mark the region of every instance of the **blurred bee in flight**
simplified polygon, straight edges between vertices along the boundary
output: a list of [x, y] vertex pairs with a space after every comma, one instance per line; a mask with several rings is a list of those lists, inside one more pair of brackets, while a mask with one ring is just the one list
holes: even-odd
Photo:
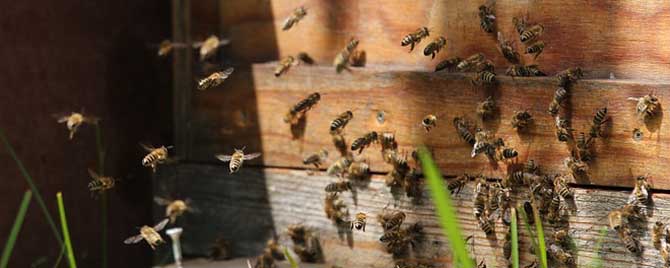
[[289, 17], [287, 17], [283, 24], [282, 30], [285, 31], [289, 30], [307, 15], [306, 9], [303, 6], [296, 8]]
[[92, 124], [96, 124], [99, 122], [99, 118], [92, 116], [84, 116], [83, 111], [80, 113], [75, 112], [67, 113], [63, 113], [53, 114], [52, 116], [57, 119], [57, 123], [65, 123], [67, 128], [69, 132], [69, 139], [72, 140], [79, 127], [85, 123]]
[[441, 36], [436, 39], [427, 45], [424, 50], [424, 54], [425, 56], [432, 55], [432, 59], [434, 59], [436, 55], [440, 50], [446, 46], [446, 39]]
[[226, 39], [220, 40], [216, 35], [212, 35], [202, 42], [197, 42], [193, 44], [194, 48], [199, 48], [200, 61], [204, 61], [210, 58], [215, 55], [218, 50], [220, 46], [226, 45], [230, 43], [230, 41]]
[[177, 217], [181, 216], [184, 213], [188, 211], [190, 212], [194, 212], [197, 210], [191, 205], [191, 201], [189, 199], [183, 200], [169, 200], [164, 198], [158, 197], [154, 197], [154, 202], [159, 205], [166, 206], [165, 217], [170, 219], [170, 223], [174, 223]]
[[410, 45], [410, 52], [414, 50], [415, 45], [420, 43], [423, 39], [429, 36], [429, 31], [427, 27], [422, 27], [411, 33], [407, 35], [402, 39], [401, 44], [402, 46], [406, 46]]
[[428, 132], [434, 127], [436, 127], [437, 118], [435, 115], [431, 114], [429, 114], [422, 120], [421, 125], [425, 128], [426, 132]]
[[317, 104], [320, 99], [320, 93], [316, 92], [303, 99], [293, 106], [288, 113], [284, 116], [284, 122], [293, 125], [297, 124], [301, 117], [314, 106]]
[[162, 146], [157, 148], [147, 145], [140, 143], [141, 147], [149, 153], [142, 159], [142, 165], [146, 167], [151, 167], [153, 172], [156, 172], [157, 165], [165, 163], [168, 159], [169, 154], [168, 149], [174, 148], [171, 146]]
[[234, 68], [231, 67], [219, 72], [215, 72], [210, 75], [207, 77], [198, 81], [198, 85], [197, 89], [202, 91], [218, 86], [224, 82], [233, 72]]
[[112, 189], [115, 185], [116, 181], [113, 177], [105, 176], [101, 176], [91, 169], [88, 169], [88, 172], [92, 180], [88, 185], [89, 190], [93, 194], [97, 194], [97, 195], [101, 194], [106, 191]]
[[155, 250], [155, 247], [160, 244], [166, 242], [162, 238], [158, 232], [162, 230], [168, 223], [169, 219], [164, 219], [153, 227], [147, 226], [145, 225], [140, 228], [140, 234], [138, 235], [127, 238], [124, 242], [126, 244], [134, 244], [139, 242], [145, 239], [150, 246], [150, 247]]
[[245, 149], [244, 147], [241, 149], [234, 149], [234, 153], [232, 155], [228, 155], [220, 154], [216, 155], [216, 158], [223, 162], [230, 162], [229, 165], [230, 175], [240, 170], [244, 161], [247, 160], [251, 160], [261, 156], [261, 153], [257, 153], [245, 154], [243, 150]]
[[496, 17], [494, 12], [495, 0], [488, 0], [485, 5], [480, 5], [478, 14], [480, 19], [480, 26], [482, 30], [488, 33], [492, 33], [495, 27], [494, 22], [495, 24]]

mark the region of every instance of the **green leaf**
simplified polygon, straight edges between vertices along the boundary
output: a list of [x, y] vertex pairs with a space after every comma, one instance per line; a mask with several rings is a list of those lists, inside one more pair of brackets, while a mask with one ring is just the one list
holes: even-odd
[[291, 266], [291, 268], [297, 268], [299, 267], [297, 263], [293, 257], [291, 256], [286, 247], [284, 247], [283, 250], [283, 252], [286, 258], [289, 262]]
[[56, 194], [60, 218], [63, 235], [66, 248], [67, 257], [70, 268], [77, 268], [71, 241], [65, 213], [64, 204], [61, 191]]
[[541, 267], [544, 268], [548, 268], [547, 255], [546, 247], [545, 242], [545, 238], [542, 224], [540, 216], [536, 206], [534, 204], [533, 207], [533, 211], [536, 228], [540, 260]]
[[25, 192], [16, 217], [9, 236], [2, 253], [2, 257], [0, 259], [0, 268], [6, 268], [8, 264], [11, 255], [16, 241], [18, 236], [23, 222], [28, 208], [32, 197], [32, 192], [29, 190]]
[[529, 235], [532, 246], [534, 250], [534, 252], [539, 252], [539, 250], [536, 236], [532, 230], [528, 220], [528, 216], [525, 212], [524, 208], [522, 206], [518, 208], [517, 207], [517, 212], [521, 217], [523, 221], [526, 231]]
[[519, 245], [518, 240], [517, 219], [516, 210], [515, 208], [511, 208], [511, 237], [512, 241], [511, 242], [512, 250], [511, 254], [512, 260], [512, 267], [515, 268], [519, 268]]

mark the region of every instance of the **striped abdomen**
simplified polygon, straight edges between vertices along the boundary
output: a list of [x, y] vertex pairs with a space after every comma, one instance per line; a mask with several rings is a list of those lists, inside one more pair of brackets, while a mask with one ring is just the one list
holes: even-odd
[[325, 188], [325, 192], [343, 192], [351, 189], [351, 183], [347, 181], [343, 181], [341, 182], [337, 182], [328, 184]]
[[511, 148], [505, 148], [501, 153], [501, 159], [508, 159], [512, 158], [517, 157], [518, 153], [517, 151]]
[[359, 150], [359, 154], [365, 148], [377, 140], [377, 133], [373, 131], [357, 139], [352, 142], [351, 149], [353, 151]]
[[312, 94], [306, 98], [297, 103], [291, 110], [291, 113], [296, 114], [302, 112], [304, 112], [308, 110], [317, 103], [320, 99], [320, 95], [318, 92]]
[[336, 119], [331, 122], [330, 129], [331, 133], [333, 133], [341, 131], [348, 123], [353, 117], [353, 113], [350, 111], [346, 111], [338, 116]]
[[230, 173], [233, 173], [238, 171], [241, 167], [243, 163], [244, 159], [244, 154], [239, 152], [235, 152], [231, 157], [230, 164], [229, 162], [229, 167]]
[[593, 119], [593, 124], [597, 126], [599, 126], [603, 124], [607, 119], [607, 114], [608, 112], [607, 107], [603, 107], [603, 108], [598, 109]]

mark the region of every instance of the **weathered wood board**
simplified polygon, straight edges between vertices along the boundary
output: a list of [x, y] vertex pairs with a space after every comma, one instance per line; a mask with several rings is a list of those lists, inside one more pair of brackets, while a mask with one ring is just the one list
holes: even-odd
[[[247, 264], [246, 259], [237, 259], [225, 261], [211, 261], [207, 259], [196, 259], [192, 260], [184, 261], [182, 267], [195, 268], [244, 268], [248, 267]], [[317, 268], [328, 267], [321, 264], [313, 264], [301, 263], [299, 267], [306, 268]], [[288, 261], [282, 262], [277, 262], [277, 268], [287, 268], [291, 267]], [[168, 265], [160, 266], [154, 266], [154, 268], [180, 268], [173, 264]]]
[[[195, 92], [194, 114], [192, 118], [193, 156], [196, 161], [217, 161], [212, 155], [247, 146], [247, 152], [261, 151], [263, 165], [277, 167], [302, 167], [303, 157], [322, 148], [335, 152], [328, 130], [331, 121], [339, 114], [347, 110], [353, 111], [354, 117], [344, 130], [348, 143], [369, 131], [394, 131], [401, 150], [409, 152], [422, 143], [429, 146], [444, 174], [453, 175], [482, 172], [491, 176], [505, 176], [505, 163], [495, 169], [484, 156], [470, 158], [471, 147], [459, 138], [452, 123], [454, 116], [465, 116], [485, 129], [491, 130], [519, 152], [519, 162], [534, 158], [548, 174], [565, 171], [563, 160], [570, 155], [567, 144], [558, 141], [555, 135], [555, 119], [546, 111], [556, 88], [555, 78], [515, 78], [499, 76], [499, 86], [489, 91], [471, 87], [468, 74], [453, 74], [399, 71], [378, 67], [357, 68], [350, 73], [336, 74], [333, 68], [324, 66], [297, 66], [278, 79], [273, 76], [273, 64], [260, 64], [250, 69], [240, 69], [220, 87], [204, 92]], [[662, 104], [670, 100], [670, 85], [618, 80], [582, 80], [571, 89], [571, 119], [575, 133], [588, 132], [594, 113], [598, 108], [607, 106], [612, 120], [606, 125], [607, 138], [598, 138], [595, 144], [595, 160], [591, 163], [590, 178], [577, 183], [616, 186], [632, 186], [634, 176], [649, 173], [656, 189], [670, 189], [670, 181], [664, 180], [670, 173], [664, 166], [670, 159], [670, 143], [664, 133], [670, 133], [670, 126], [663, 123], [663, 115], [658, 125], [648, 127], [640, 122], [635, 113], [636, 102], [626, 99], [655, 92]], [[293, 139], [289, 125], [282, 121], [284, 114], [297, 102], [313, 92], [320, 92], [321, 100], [316, 107], [307, 113], [303, 138]], [[477, 120], [476, 108], [491, 93], [497, 103], [499, 116], [483, 124]], [[534, 116], [534, 126], [526, 133], [518, 133], [510, 124], [513, 112], [527, 109]], [[373, 171], [386, 172], [391, 167], [381, 161], [380, 146], [374, 145], [359, 156], [369, 160]], [[438, 118], [437, 127], [427, 133], [419, 123], [426, 114], [436, 114]], [[641, 141], [633, 140], [633, 128], [640, 128], [645, 134]], [[381, 124], [377, 119], [378, 112], [383, 112], [385, 120]]]
[[[174, 195], [191, 198], [201, 212], [186, 215], [176, 222], [186, 230], [182, 241], [185, 255], [204, 255], [210, 243], [220, 235], [232, 242], [235, 256], [252, 256], [259, 253], [274, 230], [281, 236], [281, 242], [289, 244], [285, 231], [289, 224], [301, 223], [317, 231], [321, 238], [327, 262], [347, 267], [392, 267], [392, 259], [378, 240], [382, 232], [375, 216], [386, 207], [404, 211], [408, 216], [405, 223], [421, 222], [426, 233], [426, 238], [412, 258], [448, 265], [451, 261], [447, 241], [442, 235], [427, 191], [422, 199], [413, 201], [403, 196], [395, 197], [391, 194], [380, 176], [374, 176], [367, 188], [357, 188], [355, 202], [351, 192], [342, 196], [351, 214], [361, 211], [367, 213], [369, 218], [366, 232], [353, 232], [351, 248], [346, 240], [338, 237], [337, 230], [325, 216], [323, 210], [324, 186], [337, 178], [318, 175], [309, 176], [304, 171], [269, 168], [263, 169], [248, 167], [237, 174], [229, 175], [226, 167], [196, 164], [184, 164], [175, 169], [170, 167], [162, 168], [156, 194], [161, 195]], [[617, 191], [576, 189], [575, 199], [576, 209], [568, 220], [572, 238], [578, 250], [576, 259], [579, 267], [589, 264], [595, 256], [595, 243], [600, 229], [606, 226], [606, 214], [611, 210], [624, 204], [630, 192]], [[503, 226], [499, 221], [496, 225], [497, 241], [487, 240], [483, 232], [479, 230], [472, 215], [472, 185], [468, 185], [454, 199], [460, 224], [466, 235], [474, 235], [474, 251], [477, 256], [486, 256], [486, 263], [494, 267], [505, 267], [500, 246], [504, 235]], [[637, 258], [629, 254], [614, 232], [610, 230], [604, 240], [603, 254], [604, 267], [660, 267], [661, 262], [659, 254], [650, 243], [650, 234], [646, 231], [638, 233], [644, 248], [642, 256]], [[646, 225], [650, 228], [656, 220], [666, 221], [670, 211], [670, 196], [666, 194], [654, 194], [653, 217], [647, 219]], [[535, 258], [527, 252], [530, 245], [526, 231], [520, 230], [521, 244], [521, 264], [527, 264]], [[551, 226], [546, 226], [547, 232], [551, 233]]]

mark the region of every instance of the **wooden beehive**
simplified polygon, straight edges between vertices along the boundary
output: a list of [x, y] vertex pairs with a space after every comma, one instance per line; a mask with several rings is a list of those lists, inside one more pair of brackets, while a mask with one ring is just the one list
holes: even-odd
[[[392, 260], [378, 241], [382, 228], [372, 219], [366, 233], [354, 232], [352, 241], [340, 237], [323, 212], [323, 187], [337, 178], [311, 174], [302, 163], [303, 156], [325, 147], [335, 153], [327, 128], [333, 118], [346, 109], [355, 113], [345, 132], [349, 141], [371, 130], [395, 132], [401, 151], [410, 151], [422, 143], [432, 149], [437, 164], [448, 179], [464, 173], [483, 173], [491, 177], [505, 177], [507, 166], [491, 167], [485, 158], [470, 158], [471, 147], [459, 139], [450, 121], [456, 116], [474, 117], [477, 104], [492, 95], [498, 104], [498, 116], [491, 122], [482, 124], [519, 151], [519, 163], [533, 158], [546, 173], [565, 173], [563, 161], [570, 153], [554, 136], [554, 119], [546, 112], [557, 83], [552, 75], [569, 67], [583, 67], [587, 78], [572, 87], [569, 108], [573, 129], [586, 132], [597, 108], [607, 106], [611, 117], [606, 138], [597, 140], [589, 178], [571, 182], [576, 191], [576, 209], [568, 220], [576, 247], [577, 266], [585, 266], [594, 260], [596, 234], [606, 225], [607, 212], [624, 204], [637, 175], [650, 174], [654, 190], [653, 216], [647, 219], [648, 226], [665, 217], [670, 206], [668, 170], [663, 167], [670, 157], [670, 144], [663, 134], [670, 131], [662, 119], [652, 126], [641, 123], [635, 113], [635, 102], [626, 99], [654, 92], [663, 105], [669, 99], [670, 55], [666, 30], [670, 25], [670, 3], [662, 1], [498, 1], [496, 5], [497, 29], [510, 37], [515, 36], [511, 17], [527, 14], [531, 22], [542, 23], [546, 29], [542, 38], [548, 45], [537, 60], [524, 56], [525, 64], [537, 63], [549, 78], [514, 78], [501, 75], [509, 65], [496, 48], [496, 37], [481, 31], [477, 14], [478, 1], [327, 1], [311, 0], [303, 1], [193, 1], [184, 24], [175, 24], [183, 38], [197, 40], [215, 32], [232, 40], [222, 51], [222, 66], [235, 66], [235, 73], [219, 87], [205, 92], [194, 92], [189, 78], [205, 76], [197, 62], [191, 71], [189, 55], [174, 55], [177, 78], [189, 80], [175, 83], [176, 144], [183, 163], [161, 170], [156, 178], [157, 194], [192, 198], [203, 212], [185, 218], [183, 224], [190, 232], [185, 236], [184, 248], [188, 255], [202, 255], [218, 235], [230, 240], [238, 257], [258, 254], [272, 233], [283, 235], [287, 225], [300, 222], [320, 232], [328, 263], [359, 267], [392, 267]], [[394, 196], [384, 184], [384, 174], [390, 170], [375, 146], [360, 155], [368, 160], [374, 174], [369, 188], [344, 195], [351, 212], [363, 211], [376, 216], [387, 204], [408, 214], [408, 222], [422, 221], [427, 232], [427, 245], [413, 257], [449, 266], [452, 260], [426, 193], [420, 201]], [[433, 73], [434, 66], [441, 60], [455, 56], [466, 57], [479, 51], [497, 65], [499, 85], [492, 92], [471, 87], [469, 74]], [[497, 240], [487, 239], [472, 217], [472, 184], [455, 197], [461, 225], [466, 233], [474, 235], [474, 251], [493, 267], [504, 267], [501, 246], [504, 228], [497, 223]], [[604, 267], [658, 267], [663, 264], [658, 251], [651, 245], [649, 232], [639, 233], [645, 251], [639, 258], [629, 254], [613, 230], [604, 238]], [[352, 36], [358, 38], [367, 55], [367, 66], [337, 75], [331, 65], [334, 56]], [[308, 113], [303, 136], [295, 140], [282, 117], [294, 103], [313, 92], [321, 93], [321, 102]], [[229, 176], [227, 167], [212, 156], [246, 146], [246, 152], [263, 152], [261, 161], [246, 162], [242, 172]], [[273, 74], [277, 59], [306, 51], [318, 64], [296, 66], [278, 79]], [[399, 44], [403, 36], [421, 26], [430, 27], [432, 36], [411, 53]], [[534, 125], [528, 133], [520, 134], [509, 125], [513, 112], [527, 109], [534, 117]], [[282, 21], [300, 4], [308, 8], [308, 16], [290, 31], [281, 31]], [[439, 35], [447, 38], [447, 46], [433, 61], [420, 52], [427, 42]], [[427, 134], [419, 123], [426, 114], [439, 114], [437, 127]], [[528, 234], [522, 230], [521, 262], [526, 265], [535, 257], [528, 253]], [[645, 133], [640, 141], [631, 138], [636, 127]]]

